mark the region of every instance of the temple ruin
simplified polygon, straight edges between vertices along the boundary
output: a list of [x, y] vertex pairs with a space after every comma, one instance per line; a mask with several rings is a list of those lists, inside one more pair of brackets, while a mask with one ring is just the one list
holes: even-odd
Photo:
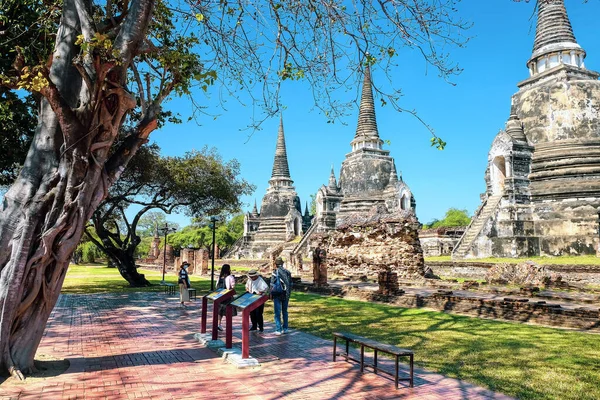
[[339, 185], [337, 181], [332, 167], [328, 185], [323, 185], [318, 191], [316, 197], [316, 232], [323, 232], [332, 230], [344, 223], [344, 219], [356, 213], [362, 214], [370, 212], [373, 207], [382, 206], [389, 212], [404, 210], [415, 212], [416, 202], [408, 185], [398, 175], [394, 160], [390, 155], [389, 151], [382, 148], [383, 142], [379, 135], [375, 113], [370, 69], [367, 67], [365, 71], [357, 127], [354, 139], [350, 142], [351, 152], [347, 154], [341, 166]]
[[486, 189], [472, 222], [453, 252], [453, 258], [498, 257], [519, 257], [539, 255], [561, 255], [596, 254], [598, 242], [598, 214], [600, 207], [600, 85], [598, 73], [586, 69], [584, 62], [586, 52], [576, 41], [563, 0], [550, 0], [538, 3], [538, 16], [532, 56], [527, 62], [530, 77], [517, 84], [519, 90], [512, 97], [511, 113], [505, 129], [494, 138], [488, 157], [488, 164], [485, 174]]
[[290, 176], [283, 125], [284, 120], [280, 119], [276, 148], [271, 178], [265, 195], [262, 200], [260, 211], [255, 203], [253, 210], [245, 214], [244, 223], [244, 233], [242, 238], [233, 248], [230, 252], [230, 256], [241, 258], [263, 258], [270, 249], [279, 245], [293, 240], [303, 234], [304, 230], [311, 218], [307, 208], [304, 217], [301, 212], [301, 203], [293, 185], [293, 181]]

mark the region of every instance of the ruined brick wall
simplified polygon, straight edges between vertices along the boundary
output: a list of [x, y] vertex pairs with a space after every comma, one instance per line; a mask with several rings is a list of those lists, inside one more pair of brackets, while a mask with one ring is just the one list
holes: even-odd
[[327, 261], [329, 274], [351, 276], [360, 275], [377, 276], [380, 271], [387, 271], [396, 272], [401, 279], [423, 278], [424, 272], [424, 263], [423, 254], [418, 236], [418, 221], [412, 213], [403, 211], [392, 214], [386, 214], [372, 213], [366, 216], [355, 215], [345, 219], [344, 223], [336, 230], [320, 236], [319, 241], [319, 246], [327, 251]]

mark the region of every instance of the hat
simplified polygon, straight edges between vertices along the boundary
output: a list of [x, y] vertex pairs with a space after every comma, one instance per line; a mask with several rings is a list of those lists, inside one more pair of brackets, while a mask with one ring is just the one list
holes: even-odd
[[249, 277], [258, 276], [258, 272], [255, 270], [250, 270], [247, 275]]
[[182, 264], [182, 266], [186, 265], [190, 265], [191, 264], [187, 261], [183, 261], [185, 262], [182, 262], [181, 266]]
[[282, 265], [284, 264], [284, 260], [280, 257], [278, 257], [275, 261], [275, 265]]

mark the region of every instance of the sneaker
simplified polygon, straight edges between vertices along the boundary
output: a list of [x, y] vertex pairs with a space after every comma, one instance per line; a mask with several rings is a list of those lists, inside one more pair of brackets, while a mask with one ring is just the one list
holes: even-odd
[[285, 334], [286, 334], [290, 331], [288, 329], [284, 329], [283, 332]]
[[258, 329], [256, 327], [252, 327], [248, 330], [251, 331], [255, 331]]
[[259, 330], [260, 333], [263, 333], [264, 331], [263, 327], [262, 329], [261, 327]]
[[217, 327], [218, 331], [223, 331], [222, 325], [221, 327], [220, 325]]
[[282, 332], [280, 331], [275, 331], [274, 335], [278, 336], [282, 335]]

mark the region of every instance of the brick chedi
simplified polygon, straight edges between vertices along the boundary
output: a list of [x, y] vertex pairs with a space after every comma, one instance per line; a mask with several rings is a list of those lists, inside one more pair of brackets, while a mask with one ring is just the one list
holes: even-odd
[[598, 211], [600, 207], [600, 86], [597, 73], [586, 69], [584, 62], [586, 53], [576, 40], [563, 0], [538, 1], [538, 15], [533, 52], [527, 63], [530, 77], [518, 84], [519, 90], [512, 98], [511, 114], [504, 131], [500, 132], [494, 140], [488, 158], [488, 167], [485, 174], [486, 192], [482, 195], [483, 201], [471, 225], [453, 252], [455, 258], [485, 257], [490, 256], [508, 257], [542, 255], [595, 254], [598, 246]]
[[393, 158], [389, 155], [390, 151], [382, 149], [383, 142], [379, 135], [375, 112], [370, 71], [368, 67], [365, 72], [360, 105], [357, 128], [354, 138], [351, 142], [351, 152], [347, 154], [341, 166], [339, 185], [332, 169], [328, 185], [323, 185], [316, 194], [317, 211], [316, 215], [317, 231], [322, 232], [333, 229], [342, 224], [344, 219], [356, 213], [363, 214], [369, 213], [373, 208], [382, 205], [390, 212], [394, 212], [398, 210], [410, 210], [414, 213], [416, 203], [410, 189], [398, 175]]
[[313, 224], [316, 232], [312, 247], [326, 250], [328, 272], [338, 275], [353, 276], [357, 275], [377, 276], [381, 274], [411, 279], [424, 277], [424, 259], [417, 232], [419, 224], [415, 214], [415, 200], [409, 187], [397, 173], [395, 163], [388, 150], [382, 149], [383, 142], [379, 135], [375, 114], [370, 69], [365, 70], [356, 134], [350, 144], [351, 150], [342, 161], [339, 184], [332, 169], [328, 184], [321, 187], [316, 195], [317, 211]]
[[266, 193], [262, 200], [260, 212], [255, 204], [253, 210], [245, 215], [244, 224], [244, 237], [235, 255], [253, 258], [261, 258], [267, 250], [282, 243], [293, 240], [296, 236], [302, 236], [303, 217], [301, 213], [300, 200], [295, 190], [290, 174], [282, 118], [280, 122], [272, 173]]

